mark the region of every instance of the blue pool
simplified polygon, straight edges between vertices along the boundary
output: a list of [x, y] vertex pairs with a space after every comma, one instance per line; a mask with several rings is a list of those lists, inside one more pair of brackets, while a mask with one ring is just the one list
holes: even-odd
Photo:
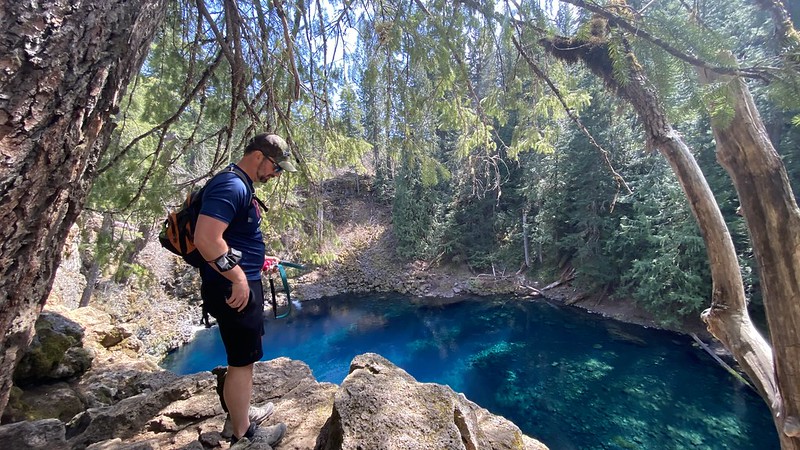
[[[576, 309], [539, 301], [469, 299], [451, 304], [416, 303], [397, 294], [364, 297], [340, 296], [305, 303], [287, 319], [266, 321], [265, 360], [285, 356], [308, 363], [319, 381], [342, 382], [355, 355], [367, 352], [380, 353], [420, 381], [446, 384], [482, 406], [515, 422], [527, 434], [540, 440], [554, 450], [569, 449], [779, 449], [778, 439], [767, 407], [753, 391], [736, 380], [684, 335], [621, 323]], [[168, 355], [162, 366], [182, 375], [225, 365], [224, 351], [216, 328], [200, 331], [192, 343]]]

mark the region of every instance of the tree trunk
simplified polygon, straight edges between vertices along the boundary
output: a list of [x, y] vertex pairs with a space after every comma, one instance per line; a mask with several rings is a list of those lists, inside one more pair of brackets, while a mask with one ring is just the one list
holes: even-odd
[[[94, 252], [91, 265], [86, 277], [87, 282], [80, 298], [79, 307], [85, 307], [89, 305], [97, 284], [101, 271], [101, 263], [104, 258], [103, 253], [108, 252], [107, 245], [101, 245], [102, 242], [109, 242], [113, 239], [111, 235], [112, 233], [113, 217], [109, 212], [103, 215], [102, 225], [96, 236], [96, 243], [94, 247]], [[85, 252], [90, 254], [92, 252]]]
[[[626, 83], [620, 84], [614, 78], [608, 46], [598, 41], [586, 42], [575, 39], [557, 38], [540, 42], [555, 57], [571, 62], [580, 59], [613, 90], [632, 105], [642, 121], [649, 145], [657, 148], [668, 161], [684, 192], [703, 236], [709, 260], [713, 283], [710, 308], [702, 313], [711, 333], [729, 349], [769, 406], [777, 429], [782, 448], [800, 450], [800, 424], [797, 419], [797, 409], [783, 404], [797, 401], [799, 356], [798, 335], [799, 320], [788, 313], [799, 306], [790, 304], [790, 300], [799, 298], [797, 276], [799, 267], [797, 238], [800, 227], [795, 227], [789, 213], [798, 209], [775, 185], [788, 184], [786, 173], [782, 173], [782, 181], [767, 181], [773, 176], [780, 178], [781, 159], [743, 155], [730, 158], [743, 179], [734, 181], [740, 194], [745, 190], [749, 191], [746, 205], [751, 209], [752, 221], [767, 221], [756, 226], [757, 230], [770, 229], [765, 240], [752, 244], [757, 253], [781, 251], [781, 257], [763, 261], [758, 256], [762, 271], [773, 272], [762, 279], [765, 306], [771, 301], [768, 294], [777, 289], [787, 298], [768, 307], [766, 311], [773, 316], [769, 324], [772, 338], [795, 348], [777, 355], [777, 365], [786, 371], [776, 373], [772, 349], [750, 321], [738, 261], [729, 231], [707, 182], [689, 148], [670, 124], [656, 91], [631, 53], [626, 55], [630, 69]], [[738, 105], [733, 127], [744, 127], [736, 134], [749, 135], [753, 140], [752, 153], [760, 153], [769, 145], [767, 135], [746, 130], [763, 129], [751, 100], [751, 105]], [[786, 204], [766, 211], [761, 201]], [[730, 137], [718, 136], [718, 147], [721, 139], [731, 141]], [[781, 312], [787, 313], [785, 317], [774, 317]], [[738, 148], [737, 153], [746, 153], [745, 149]], [[730, 142], [731, 147], [737, 147], [738, 142]], [[773, 328], [773, 321], [782, 322]], [[794, 387], [783, 390], [782, 385]], [[784, 400], [785, 395], [795, 396]]]
[[96, 257], [90, 268], [86, 277], [87, 282], [82, 294], [79, 304], [79, 307], [85, 307], [89, 305], [100, 275], [100, 261]]
[[20, 0], [4, 2], [0, 13], [0, 187], [0, 298], [0, 412], [5, 408], [12, 384], [11, 373], [32, 337], [33, 325], [47, 298], [68, 232], [81, 210], [93, 178], [97, 158], [106, 147], [113, 125], [109, 119], [116, 111], [126, 85], [138, 71], [165, 10], [166, 0], [85, 0], [77, 6], [70, 2]]
[[704, 239], [712, 275], [711, 307], [702, 314], [712, 334], [728, 348], [748, 375], [761, 395], [769, 405], [776, 404], [776, 382], [773, 371], [772, 353], [769, 345], [752, 323], [747, 310], [745, 294], [736, 252], [726, 224], [708, 184], [693, 155], [678, 133], [671, 129], [663, 135], [664, 140], [659, 144], [660, 151], [669, 162], [688, 200]]
[[[800, 301], [800, 213], [790, 186], [785, 166], [772, 144], [744, 80], [727, 78], [729, 97], [733, 102], [734, 115], [729, 124], [711, 123], [717, 146], [717, 159], [731, 177], [737, 191], [758, 266], [775, 364], [774, 369], [777, 385], [773, 410], [781, 437], [783, 448], [800, 448]], [[716, 81], [717, 77], [708, 73], [701, 73], [706, 82]], [[792, 438], [792, 447], [783, 441]], [[713, 327], [717, 324], [712, 320], [708, 324]]]
[[153, 228], [151, 223], [145, 223], [139, 225], [138, 232], [138, 236], [135, 237], [134, 241], [125, 248], [123, 255], [120, 260], [118, 267], [114, 275], [114, 281], [118, 284], [126, 284], [130, 278], [132, 274], [131, 266], [135, 263], [137, 256], [143, 251], [150, 239], [153, 233]]
[[529, 246], [528, 228], [527, 219], [527, 211], [523, 211], [522, 219], [523, 237], [523, 244], [525, 263], [525, 267], [530, 267]]

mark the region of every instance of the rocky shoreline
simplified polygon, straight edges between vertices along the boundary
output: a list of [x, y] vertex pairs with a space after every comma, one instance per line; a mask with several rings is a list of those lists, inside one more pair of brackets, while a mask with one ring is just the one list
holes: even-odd
[[[191, 294], [195, 276], [178, 265], [176, 281], [161, 284], [165, 293], [135, 296], [148, 298], [147, 316], [173, 319], [149, 322], [154, 326], [143, 333], [137, 317], [130, 308], [112, 315], [98, 307], [123, 307], [128, 301], [99, 302], [95, 307], [71, 308], [58, 300], [48, 305], [36, 330], [59, 330], [73, 344], [62, 352], [61, 360], [48, 362], [51, 372], [18, 377], [29, 385], [15, 390], [3, 421], [16, 423], [0, 427], [0, 441], [14, 443], [14, 448], [133, 449], [202, 449], [227, 448], [219, 433], [224, 416], [216, 399], [215, 380], [209, 371], [181, 378], [160, 368], [157, 363], [169, 348], [164, 342], [180, 345], [179, 336], [191, 335], [194, 323], [185, 318], [199, 315], [199, 307], [186, 298], [168, 298], [176, 292]], [[459, 433], [436, 437], [450, 443], [418, 448], [515, 448], [538, 449], [547, 447], [521, 434], [516, 426], [501, 417], [494, 416], [445, 386], [419, 383], [379, 355], [358, 356], [352, 363], [349, 377], [340, 386], [316, 382], [305, 363], [282, 358], [257, 365], [272, 386], [256, 395], [257, 402], [271, 401], [277, 404], [276, 417], [295, 429], [278, 448], [310, 449], [369, 448], [391, 430], [385, 411], [374, 415], [375, 400], [406, 406], [410, 402], [430, 402], [431, 392], [442, 393], [447, 412], [444, 416], [415, 418], [414, 426], [423, 431], [426, 423], [442, 423], [440, 428]], [[508, 295], [523, 301], [531, 299], [529, 286], [519, 278], [479, 276], [410, 264], [381, 271], [395, 275], [387, 281], [364, 267], [345, 272], [327, 269], [308, 272], [293, 280], [294, 296], [305, 301], [343, 293], [400, 292], [417, 301], [457, 301], [462, 296], [485, 296]], [[383, 389], [386, 380], [359, 388], [370, 394], [353, 405], [335, 403], [352, 395], [350, 379], [376, 376], [388, 372], [396, 389]], [[564, 303], [581, 297], [569, 285], [544, 290], [548, 300]], [[391, 420], [409, 421], [398, 408]], [[183, 314], [175, 314], [175, 301], [183, 302]], [[478, 443], [487, 436], [505, 444]], [[408, 392], [421, 392], [422, 400], [407, 396]], [[474, 446], [462, 447], [454, 443], [471, 440]], [[637, 317], [642, 326], [650, 326], [647, 317]], [[42, 437], [34, 443], [26, 439], [33, 434]], [[132, 322], [120, 322], [121, 317], [135, 317]], [[402, 441], [405, 435], [397, 432], [393, 438]], [[352, 423], [350, 431], [343, 427], [342, 421]], [[153, 341], [162, 346], [147, 348]], [[51, 349], [39, 353], [52, 356]]]
[[[365, 354], [354, 357], [348, 375], [340, 386], [318, 382], [305, 363], [284, 358], [255, 363], [253, 402], [257, 405], [272, 402], [276, 409], [266, 424], [282, 422], [288, 426], [287, 434], [276, 449], [352, 450], [370, 448], [467, 449], [509, 449], [542, 450], [548, 447], [522, 433], [517, 426], [503, 417], [492, 414], [446, 386], [432, 383], [420, 383], [403, 370], [377, 354]], [[208, 371], [181, 377], [140, 360], [128, 360], [123, 357], [107, 359], [69, 384], [90, 404], [65, 416], [20, 421], [0, 427], [0, 440], [6, 448], [59, 450], [64, 449], [117, 450], [170, 449], [224, 449], [230, 446], [221, 433], [225, 416], [218, 398], [218, 376]], [[231, 449], [272, 450], [269, 445], [244, 440]], [[49, 403], [61, 403], [50, 389]]]

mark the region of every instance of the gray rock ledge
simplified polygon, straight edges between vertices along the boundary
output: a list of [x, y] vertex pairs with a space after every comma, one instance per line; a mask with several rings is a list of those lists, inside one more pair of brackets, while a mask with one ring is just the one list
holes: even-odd
[[[264, 425], [283, 422], [288, 426], [287, 434], [275, 449], [318, 450], [350, 449], [390, 450], [509, 449], [532, 450], [547, 449], [543, 444], [523, 434], [518, 427], [506, 419], [492, 414], [446, 386], [430, 383], [421, 383], [380, 355], [368, 353], [353, 358], [348, 375], [340, 386], [317, 382], [306, 363], [285, 358], [256, 363], [254, 378], [254, 404], [273, 402], [276, 410]], [[88, 449], [92, 450], [197, 449], [226, 449], [230, 444], [220, 436], [225, 416], [216, 394], [216, 377], [210, 371], [181, 377], [131, 396], [110, 405], [91, 408], [80, 413], [66, 424], [54, 419], [32, 422], [21, 422], [0, 427], [0, 442], [13, 444], [14, 449]], [[272, 450], [267, 446], [253, 444], [245, 448]], [[164, 379], [163, 372], [150, 374]]]

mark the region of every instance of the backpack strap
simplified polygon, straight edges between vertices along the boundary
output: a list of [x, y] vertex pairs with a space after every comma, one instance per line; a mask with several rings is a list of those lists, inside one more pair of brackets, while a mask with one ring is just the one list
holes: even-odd
[[247, 175], [239, 168], [235, 164], [231, 164], [225, 171], [228, 172], [232, 172], [238, 176], [242, 181], [246, 187], [247, 190], [251, 192], [251, 197], [256, 200], [257, 204], [261, 207], [264, 212], [267, 212], [269, 209], [262, 200], [257, 197], [254, 192], [251, 188]]
[[263, 201], [253, 194], [253, 197], [264, 212], [266, 212], [270, 209], [263, 203]]

